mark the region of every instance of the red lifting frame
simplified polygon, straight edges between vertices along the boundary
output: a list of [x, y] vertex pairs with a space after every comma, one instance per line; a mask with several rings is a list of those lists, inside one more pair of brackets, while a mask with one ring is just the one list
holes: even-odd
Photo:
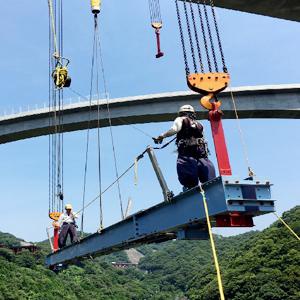
[[221, 176], [224, 175], [232, 175], [232, 173], [226, 144], [225, 139], [224, 132], [221, 119], [222, 117], [222, 112], [219, 111], [217, 106], [213, 103], [211, 103], [213, 107], [214, 108], [209, 111], [209, 119], [211, 126], [212, 133], [218, 164], [219, 172]]

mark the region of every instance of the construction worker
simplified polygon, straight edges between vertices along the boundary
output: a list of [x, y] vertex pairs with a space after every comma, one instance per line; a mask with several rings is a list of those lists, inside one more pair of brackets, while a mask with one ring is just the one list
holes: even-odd
[[207, 144], [203, 136], [203, 127], [200, 123], [196, 121], [196, 116], [194, 108], [190, 105], [184, 105], [179, 108], [178, 116], [175, 120], [172, 127], [164, 133], [153, 139], [156, 144], [161, 144], [164, 138], [177, 134], [176, 140], [176, 144], [178, 148], [177, 171], [179, 181], [184, 186], [184, 190], [197, 186], [199, 182], [203, 183], [217, 177], [213, 163], [208, 158], [208, 151]]
[[65, 247], [68, 235], [70, 235], [71, 243], [76, 242], [78, 241], [76, 227], [76, 223], [75, 219], [78, 217], [72, 211], [72, 205], [70, 204], [66, 204], [65, 207], [65, 213], [62, 213], [59, 218], [57, 222], [57, 226], [60, 227], [59, 242], [59, 248], [61, 248]]

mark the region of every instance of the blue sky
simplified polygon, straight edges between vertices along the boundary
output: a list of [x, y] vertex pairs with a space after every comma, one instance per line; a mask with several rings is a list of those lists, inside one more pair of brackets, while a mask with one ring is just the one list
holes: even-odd
[[[110, 98], [173, 91], [186, 90], [183, 61], [176, 18], [174, 1], [161, 1], [164, 26], [161, 36], [165, 58], [155, 60], [155, 45], [154, 34], [150, 25], [147, 1], [133, 0], [121, 1], [104, 1], [101, 16], [101, 40]], [[225, 53], [232, 79], [232, 86], [258, 85], [288, 83], [298, 83], [300, 64], [298, 57], [300, 28], [299, 23], [225, 10], [218, 10], [218, 16]], [[48, 102], [48, 12], [47, 1], [17, 1], [15, 7], [9, 3], [1, 3], [0, 25], [1, 46], [0, 50], [1, 88], [0, 113], [42, 105]], [[44, 136], [0, 146], [1, 192], [1, 204], [0, 231], [9, 232], [28, 240], [41, 240], [46, 237], [45, 229], [48, 224], [48, 137]], [[300, 142], [298, 136], [300, 128], [299, 120], [264, 120], [252, 119], [241, 121], [247, 144], [251, 165], [259, 178], [268, 179], [274, 183], [273, 196], [277, 201], [276, 206], [279, 213], [299, 204], [300, 193], [297, 188], [298, 180]], [[64, 22], [64, 54], [71, 59], [70, 70], [72, 78], [72, 88], [84, 95], [88, 95], [92, 46], [93, 22], [88, 0], [65, 1]], [[82, 195], [85, 141], [85, 131], [65, 134], [65, 200], [74, 204], [75, 209], [79, 209]], [[124, 204], [132, 196], [133, 202], [133, 212], [145, 208], [162, 200], [161, 193], [148, 160], [144, 158], [139, 165], [139, 185], [134, 188], [132, 172], [121, 183]], [[152, 140], [128, 126], [113, 128], [116, 143], [119, 171], [125, 169], [132, 161]], [[224, 120], [224, 126], [233, 172], [236, 177], [244, 178], [247, 172], [235, 120]], [[174, 146], [170, 146], [157, 154], [170, 187], [176, 192], [181, 191], [176, 172]], [[97, 195], [97, 172], [96, 131], [92, 129], [91, 136], [87, 189], [87, 200]], [[101, 129], [103, 162], [102, 169], [105, 175], [103, 186], [107, 186], [114, 178], [113, 160], [108, 129]], [[116, 188], [104, 196], [104, 221], [106, 226], [121, 219]], [[99, 204], [95, 203], [85, 214], [86, 231], [94, 232], [99, 222]], [[169, 128], [171, 123], [139, 125], [141, 129], [154, 136]], [[255, 218], [256, 228], [261, 229], [274, 221], [274, 215]], [[214, 229], [216, 233], [228, 234], [242, 232], [239, 230], [226, 230]], [[208, 121], [203, 121], [207, 137], [212, 148]], [[70, 91], [66, 91], [66, 98], [75, 97]], [[211, 158], [215, 162], [214, 153]]]

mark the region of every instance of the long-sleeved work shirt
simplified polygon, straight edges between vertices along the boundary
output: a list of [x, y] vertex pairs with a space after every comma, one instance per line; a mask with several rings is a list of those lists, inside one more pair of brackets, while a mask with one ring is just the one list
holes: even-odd
[[77, 215], [72, 212], [71, 211], [69, 216], [66, 212], [64, 213], [62, 213], [59, 218], [58, 221], [59, 226], [60, 226], [64, 223], [69, 223], [67, 224], [74, 223], [75, 223], [75, 219], [77, 218]]
[[161, 134], [162, 137], [164, 138], [172, 136], [178, 133], [182, 128], [183, 120], [188, 117], [184, 116], [181, 116], [183, 117], [177, 117], [174, 121], [172, 127], [167, 131]]

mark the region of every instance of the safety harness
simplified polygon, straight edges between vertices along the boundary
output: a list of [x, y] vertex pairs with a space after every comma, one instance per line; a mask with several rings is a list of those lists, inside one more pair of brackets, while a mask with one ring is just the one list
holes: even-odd
[[203, 126], [195, 120], [188, 117], [184, 117], [182, 125], [182, 129], [177, 133], [176, 144], [178, 148], [178, 153], [181, 155], [192, 156], [196, 158], [207, 158], [209, 154], [207, 143], [203, 136]]

